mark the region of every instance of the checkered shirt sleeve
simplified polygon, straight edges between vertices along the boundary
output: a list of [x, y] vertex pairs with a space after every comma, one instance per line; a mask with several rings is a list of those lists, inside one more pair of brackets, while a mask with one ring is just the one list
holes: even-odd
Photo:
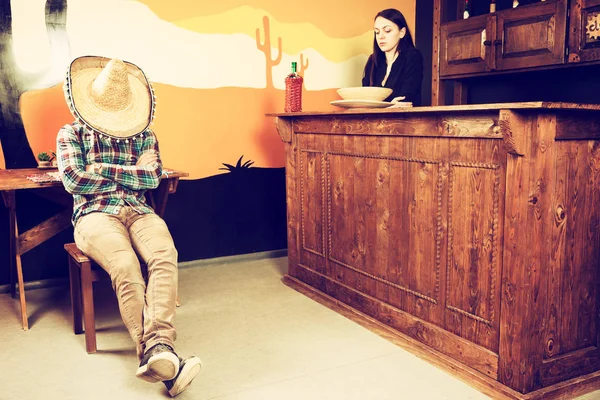
[[86, 166], [82, 149], [83, 144], [79, 136], [80, 133], [75, 131], [71, 125], [65, 125], [59, 132], [57, 138], [58, 166], [61, 178], [66, 191], [72, 194], [78, 194], [83, 195], [109, 193], [115, 191], [118, 183], [94, 173], [86, 172]]

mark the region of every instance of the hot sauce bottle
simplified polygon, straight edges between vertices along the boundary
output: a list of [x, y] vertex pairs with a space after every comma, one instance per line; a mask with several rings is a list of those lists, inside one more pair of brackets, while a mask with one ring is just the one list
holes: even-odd
[[291, 72], [285, 79], [285, 103], [284, 112], [298, 112], [302, 111], [302, 95], [303, 79], [297, 72], [297, 63], [292, 61], [291, 66]]

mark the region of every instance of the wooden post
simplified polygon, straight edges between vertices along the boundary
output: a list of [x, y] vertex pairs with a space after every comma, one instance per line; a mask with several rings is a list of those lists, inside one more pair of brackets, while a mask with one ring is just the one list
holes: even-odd
[[[549, 115], [528, 116], [505, 110], [501, 110], [502, 127], [508, 129], [522, 140], [505, 140], [509, 153], [507, 165], [504, 252], [503, 291], [500, 332], [499, 367], [498, 379], [503, 384], [523, 393], [528, 393], [541, 387], [542, 358], [544, 351], [543, 334], [545, 327], [544, 315], [547, 298], [547, 273], [551, 251], [554, 247], [550, 240], [553, 219], [552, 202], [552, 190], [554, 182], [554, 140], [556, 128], [555, 116]], [[527, 234], [518, 226], [528, 226]], [[515, 145], [512, 152], [511, 143]]]
[[[442, 45], [440, 41], [441, 35], [441, 25], [444, 20], [445, 10], [445, 4], [446, 0], [434, 0], [433, 31], [432, 64], [432, 106], [445, 105], [445, 90], [444, 85], [440, 78], [440, 46]], [[462, 81], [455, 81], [453, 87], [453, 104], [458, 105], [467, 104], [468, 100], [467, 96], [468, 86]], [[464, 2], [457, 1], [456, 6], [456, 20], [461, 19], [464, 9]]]
[[460, 105], [467, 104], [468, 102], [468, 88], [466, 84], [462, 81], [455, 81], [454, 84], [454, 105]]
[[[467, 84], [463, 81], [459, 80], [454, 81], [453, 88], [453, 105], [460, 105], [467, 104], [468, 100], [467, 96], [468, 90]], [[465, 10], [465, 2], [460, 0], [456, 2], [456, 15], [454, 19], [459, 20], [463, 18], [463, 14]]]
[[440, 80], [440, 46], [441, 26], [443, 11], [444, 0], [434, 0], [433, 21], [433, 35], [432, 58], [432, 85], [431, 106], [444, 105], [444, 87]]
[[279, 134], [282, 140], [285, 144], [286, 160], [286, 193], [287, 215], [287, 229], [288, 251], [289, 266], [288, 267], [288, 274], [292, 275], [296, 274], [297, 264], [299, 261], [299, 248], [298, 229], [300, 222], [296, 213], [298, 209], [298, 195], [299, 185], [298, 181], [299, 177], [296, 174], [297, 156], [296, 137], [293, 133], [293, 128], [290, 119], [277, 117], [275, 122]]

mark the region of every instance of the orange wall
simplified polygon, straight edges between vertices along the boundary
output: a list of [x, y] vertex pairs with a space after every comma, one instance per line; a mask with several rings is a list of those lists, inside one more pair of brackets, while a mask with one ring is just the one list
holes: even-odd
[[[264, 41], [265, 32], [262, 19], [242, 22], [243, 16], [254, 10], [252, 15], [269, 15], [272, 58], [277, 54], [277, 37], [284, 35], [282, 52], [291, 57], [295, 55], [295, 51], [313, 52], [306, 73], [306, 86], [303, 96], [303, 110], [323, 110], [334, 109], [328, 102], [338, 99], [335, 86], [327, 87], [326, 68], [338, 68], [334, 74], [344, 74], [353, 57], [365, 57], [371, 52], [373, 16], [382, 8], [397, 7], [406, 14], [410, 26], [414, 28], [415, 0], [394, 1], [376, 0], [370, 2], [351, 0], [344, 2], [344, 10], [339, 9], [339, 2], [305, 1], [293, 7], [279, 0], [256, 0], [249, 4], [236, 0], [213, 2], [190, 0], [141, 0], [158, 18], [182, 29], [211, 35], [222, 26], [223, 40], [237, 37], [252, 36], [251, 51], [262, 52], [254, 41], [255, 29]], [[156, 119], [153, 128], [159, 138], [164, 165], [189, 172], [190, 178], [195, 179], [218, 174], [222, 163], [234, 163], [242, 155], [259, 167], [284, 167], [283, 147], [275, 128], [273, 118], [265, 117], [265, 113], [282, 112], [284, 103], [283, 76], [274, 73], [272, 80], [262, 87], [242, 87], [224, 82], [218, 87], [200, 87], [195, 83], [189, 87], [154, 81], [158, 101]], [[29, 141], [34, 153], [55, 149], [55, 135], [61, 126], [72, 121], [59, 84], [51, 88], [26, 92], [20, 99], [21, 112]], [[243, 64], [239, 66], [239, 73], [254, 74], [264, 82], [264, 68], [273, 68], [268, 59], [262, 71], [246, 70]], [[222, 58], [219, 54], [206, 54], [206, 63], [217, 62]], [[137, 48], [137, 54], [154, 50], [151, 43], [147, 43], [147, 48]], [[339, 50], [346, 42], [354, 47], [344, 53]], [[353, 81], [359, 81], [358, 73], [355, 67], [351, 77]], [[223, 52], [235, 52], [236, 48], [223, 47]], [[212, 77], [208, 76], [200, 84], [210, 84]], [[178, 74], [176, 65], [171, 74]], [[240, 20], [227, 20], [234, 17]]]

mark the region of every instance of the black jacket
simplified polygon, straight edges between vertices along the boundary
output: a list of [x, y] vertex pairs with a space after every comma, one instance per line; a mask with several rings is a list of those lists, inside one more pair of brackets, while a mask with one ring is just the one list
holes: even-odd
[[[401, 51], [394, 62], [389, 76], [385, 84], [385, 87], [393, 89], [393, 93], [384, 101], [391, 101], [394, 97], [403, 96], [407, 97], [402, 101], [412, 102], [414, 106], [421, 106], [421, 85], [423, 77], [423, 58], [421, 52], [412, 46]], [[379, 86], [380, 88], [387, 69], [387, 64], [379, 65], [375, 70], [373, 76], [373, 84], [370, 83], [370, 73], [372, 61], [372, 55], [368, 60], [366, 64], [362, 81], [362, 86]]]

